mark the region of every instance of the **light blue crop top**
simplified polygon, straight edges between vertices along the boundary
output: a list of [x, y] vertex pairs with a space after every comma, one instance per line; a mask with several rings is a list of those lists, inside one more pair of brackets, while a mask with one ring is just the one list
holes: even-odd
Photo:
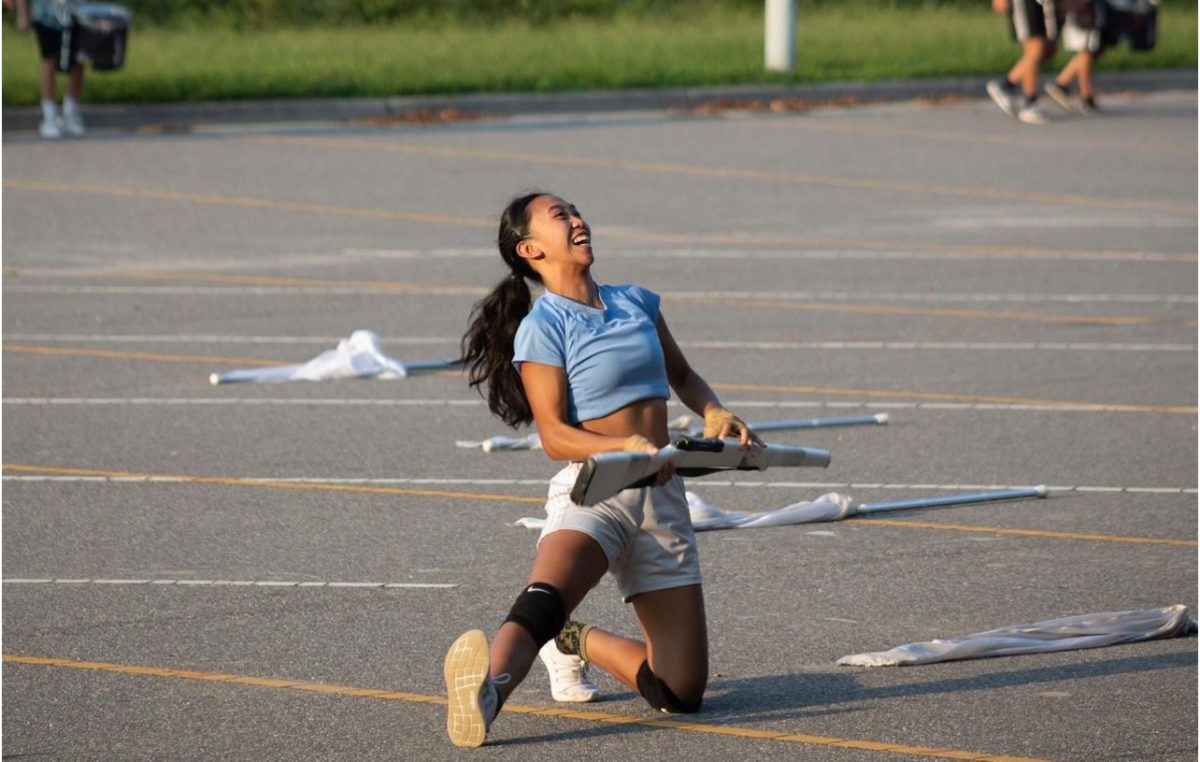
[[595, 308], [549, 292], [539, 297], [518, 328], [514, 343], [514, 364], [519, 372], [521, 363], [526, 361], [564, 368], [567, 376], [567, 421], [576, 423], [605, 416], [635, 401], [650, 398], [668, 399], [670, 395], [661, 343], [656, 328], [659, 311], [659, 295], [635, 285], [601, 286], [597, 287], [604, 309]]

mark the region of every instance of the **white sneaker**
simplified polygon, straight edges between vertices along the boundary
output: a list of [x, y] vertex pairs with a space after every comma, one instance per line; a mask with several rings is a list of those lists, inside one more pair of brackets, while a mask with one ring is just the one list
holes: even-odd
[[1036, 103], [1027, 103], [1022, 105], [1016, 116], [1022, 123], [1039, 125], [1048, 123], [1049, 119], [1045, 116]]
[[486, 637], [481, 630], [471, 630], [460, 636], [448, 650], [444, 663], [444, 674], [447, 692], [447, 730], [452, 744], [461, 747], [477, 747], [483, 745], [490, 725], [499, 712], [500, 698], [496, 685], [506, 683], [510, 677], [505, 674], [494, 679], [489, 676], [489, 650]]
[[577, 655], [561, 653], [553, 639], [544, 645], [539, 652], [539, 657], [548, 670], [550, 679], [552, 696], [557, 702], [582, 703], [595, 701], [599, 693], [599, 689], [591, 679], [587, 671], [587, 663]]
[[64, 109], [62, 120], [64, 130], [69, 137], [79, 138], [84, 136], [86, 132], [82, 117], [78, 111], [73, 111]]
[[986, 86], [986, 90], [988, 94], [992, 99], [1008, 116], [1016, 116], [1015, 97], [1006, 90], [1000, 80], [996, 79], [988, 82]]
[[53, 118], [46, 118], [44, 117], [39, 127], [39, 131], [42, 138], [50, 140], [57, 140], [63, 138], [63, 132], [57, 117]]

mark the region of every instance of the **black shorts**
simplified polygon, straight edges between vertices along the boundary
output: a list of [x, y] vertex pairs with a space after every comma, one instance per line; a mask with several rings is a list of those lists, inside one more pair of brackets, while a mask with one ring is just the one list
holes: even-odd
[[1010, 0], [1011, 7], [1010, 12], [1011, 29], [1015, 39], [1021, 42], [1040, 37], [1052, 42], [1058, 39], [1058, 23], [1055, 5], [1055, 0]]
[[40, 55], [44, 59], [56, 59], [58, 70], [64, 72], [69, 71], [72, 66], [77, 64], [77, 35], [71, 34], [68, 40], [70, 47], [64, 57], [63, 44], [64, 30], [35, 23], [33, 26], [37, 35]]

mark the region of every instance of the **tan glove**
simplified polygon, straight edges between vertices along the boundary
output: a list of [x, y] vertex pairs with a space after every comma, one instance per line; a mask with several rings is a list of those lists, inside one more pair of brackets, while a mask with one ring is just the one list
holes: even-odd
[[626, 452], [648, 452], [651, 450], [658, 450], [651, 442], [643, 436], [639, 434], [633, 434], [626, 439], [621, 449]]
[[762, 445], [762, 440], [752, 432], [745, 422], [729, 411], [722, 408], [713, 408], [705, 414], [704, 438], [716, 438], [724, 436], [735, 436], [742, 440], [744, 446], [750, 442]]

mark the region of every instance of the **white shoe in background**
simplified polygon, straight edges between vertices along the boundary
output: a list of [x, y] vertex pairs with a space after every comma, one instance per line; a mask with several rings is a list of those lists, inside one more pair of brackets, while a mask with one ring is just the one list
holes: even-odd
[[557, 702], [584, 703], [594, 701], [598, 697], [599, 689], [591, 679], [587, 671], [587, 664], [577, 655], [561, 653], [554, 640], [550, 640], [539, 650], [539, 657], [548, 670], [550, 678], [552, 696]]
[[48, 140], [57, 140], [63, 138], [63, 132], [59, 119], [56, 115], [55, 117], [44, 117], [40, 125], [39, 130], [41, 137]]
[[1047, 124], [1049, 120], [1040, 109], [1036, 102], [1026, 102], [1017, 113], [1017, 117], [1022, 123], [1038, 125]]
[[82, 116], [77, 106], [70, 102], [64, 102], [62, 114], [62, 126], [68, 136], [76, 138], [83, 137], [86, 131]]

